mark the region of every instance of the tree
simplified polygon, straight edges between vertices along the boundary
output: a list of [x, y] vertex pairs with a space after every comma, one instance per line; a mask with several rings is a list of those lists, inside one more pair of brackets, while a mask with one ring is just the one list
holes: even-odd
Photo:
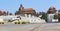
[[15, 15], [19, 15], [20, 13], [20, 11], [16, 11], [15, 14]]
[[58, 14], [60, 14], [60, 10], [58, 10]]
[[60, 12], [60, 10], [57, 11]]
[[12, 13], [9, 13], [9, 15], [12, 15]]
[[46, 20], [47, 18], [47, 17], [46, 13], [43, 13], [41, 19], [42, 19]]
[[58, 16], [56, 15], [54, 15], [54, 19], [58, 19]]

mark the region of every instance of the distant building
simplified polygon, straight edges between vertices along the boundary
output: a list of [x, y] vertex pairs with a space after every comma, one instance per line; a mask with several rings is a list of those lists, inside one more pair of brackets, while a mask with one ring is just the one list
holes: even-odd
[[27, 14], [36, 15], [36, 13], [34, 9], [30, 8], [24, 8], [21, 3], [19, 10], [20, 11], [16, 11], [15, 15], [22, 15], [26, 14], [29, 15]]
[[5, 15], [8, 14], [4, 11], [1, 11], [0, 9], [0, 17], [1, 15]]

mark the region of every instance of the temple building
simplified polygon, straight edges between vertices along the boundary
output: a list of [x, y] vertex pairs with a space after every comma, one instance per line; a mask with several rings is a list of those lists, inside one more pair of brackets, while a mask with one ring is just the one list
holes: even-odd
[[48, 9], [47, 14], [52, 14], [56, 13], [57, 9], [56, 11], [55, 7], [52, 6]]
[[0, 9], [0, 17], [1, 15], [5, 15], [8, 14], [4, 11], [1, 11]]
[[56, 8], [52, 6], [52, 7], [49, 8], [47, 12], [47, 22], [58, 22], [58, 14]]
[[36, 13], [34, 9], [30, 8], [24, 8], [21, 3], [19, 10], [17, 11], [16, 11], [15, 15], [22, 15], [26, 14], [29, 15], [27, 14], [36, 15]]

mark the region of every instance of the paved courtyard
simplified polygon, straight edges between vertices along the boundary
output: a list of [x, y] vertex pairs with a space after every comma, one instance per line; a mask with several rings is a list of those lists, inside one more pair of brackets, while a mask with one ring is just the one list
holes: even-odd
[[0, 25], [0, 31], [60, 31], [60, 23], [47, 23], [43, 24], [8, 24]]

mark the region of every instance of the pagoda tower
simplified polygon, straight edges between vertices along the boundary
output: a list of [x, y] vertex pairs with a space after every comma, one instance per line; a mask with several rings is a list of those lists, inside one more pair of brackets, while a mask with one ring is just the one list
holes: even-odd
[[23, 5], [21, 4], [20, 3], [19, 11], [24, 9]]

